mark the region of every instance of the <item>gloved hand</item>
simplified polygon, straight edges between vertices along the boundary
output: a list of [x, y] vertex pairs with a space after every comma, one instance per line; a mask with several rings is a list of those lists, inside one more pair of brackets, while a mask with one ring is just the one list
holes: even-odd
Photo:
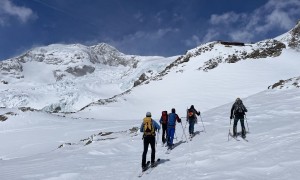
[[181, 123], [181, 119], [179, 119], [178, 122]]
[[233, 119], [233, 116], [231, 114], [230, 119]]

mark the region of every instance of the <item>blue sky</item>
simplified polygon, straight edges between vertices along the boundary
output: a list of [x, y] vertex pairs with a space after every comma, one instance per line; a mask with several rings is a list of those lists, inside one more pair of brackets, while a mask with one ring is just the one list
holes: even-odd
[[300, 17], [300, 0], [0, 0], [0, 60], [7, 59], [19, 55], [32, 48], [57, 43], [69, 44], [78, 43], [86, 45], [93, 45], [103, 42], [107, 43], [115, 47], [120, 51], [126, 54], [170, 56], [184, 54], [186, 50], [193, 48], [200, 44], [211, 41], [218, 40], [249, 42], [255, 42], [277, 36], [293, 28]]

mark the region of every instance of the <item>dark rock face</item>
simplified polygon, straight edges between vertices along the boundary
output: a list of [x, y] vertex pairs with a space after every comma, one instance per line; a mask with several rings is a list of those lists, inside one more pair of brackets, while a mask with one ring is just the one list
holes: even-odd
[[5, 121], [9, 118], [8, 117], [4, 115], [0, 115], [0, 121]]
[[284, 87], [288, 87], [290, 86], [298, 88], [300, 88], [300, 77], [294, 77], [296, 78], [292, 78], [285, 80], [281, 80], [268, 87], [268, 89], [283, 89]]
[[17, 79], [24, 78], [23, 74], [22, 76], [23, 69], [22, 65], [17, 61], [9, 60], [5, 61], [1, 61], [0, 64], [0, 74], [2, 74], [4, 76], [11, 76], [17, 78]]
[[147, 80], [148, 78], [148, 77], [144, 72], [139, 78], [138, 80], [134, 82], [134, 87], [138, 86], [139, 85], [143, 82]]
[[91, 66], [83, 65], [85, 66], [80, 67], [78, 66], [74, 67], [70, 67], [65, 71], [77, 77], [83, 76], [87, 74], [88, 73], [93, 73], [95, 70], [95, 68]]
[[18, 115], [16, 113], [12, 112], [8, 112], [2, 115], [0, 115], [0, 121], [2, 121], [2, 122], [7, 120], [8, 118], [8, 116], [13, 116]]
[[30, 107], [22, 107], [18, 108], [18, 109], [24, 112], [29, 111], [37, 111], [37, 110]]
[[293, 28], [291, 32], [291, 36], [292, 36], [288, 44], [288, 46], [295, 49], [300, 50], [300, 19], [299, 21], [295, 28]]
[[237, 51], [233, 54], [230, 54], [226, 57], [219, 56], [215, 58], [212, 58], [205, 62], [203, 67], [198, 68], [198, 70], [202, 70], [206, 72], [209, 70], [216, 68], [219, 64], [223, 62], [228, 63], [235, 63], [241, 60], [250, 59], [257, 59], [271, 57], [275, 57], [279, 56], [282, 52], [283, 49], [286, 48], [285, 44], [279, 41], [275, 40], [266, 40], [268, 41], [263, 41], [255, 44], [258, 46], [256, 48], [252, 48], [252, 52], [241, 51]]

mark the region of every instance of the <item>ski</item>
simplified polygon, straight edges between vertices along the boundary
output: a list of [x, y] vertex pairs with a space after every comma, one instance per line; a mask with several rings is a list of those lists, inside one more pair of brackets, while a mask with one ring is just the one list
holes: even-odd
[[191, 142], [192, 140], [196, 135], [195, 132], [192, 136], [191, 134], [189, 138], [190, 140]]
[[246, 138], [242, 138], [244, 141], [249, 142]]
[[[247, 141], [246, 136], [244, 137], [242, 136], [242, 132], [238, 132], [237, 135], [237, 136], [241, 136], [241, 137], [244, 141], [248, 142], [248, 139]], [[230, 134], [232, 135], [231, 132]], [[247, 131], [246, 133], [248, 133]]]
[[138, 177], [142, 177], [145, 172], [150, 168], [150, 161], [147, 161], [146, 166], [146, 168], [142, 168], [142, 172], [139, 173]]
[[237, 141], [240, 141], [237, 137], [233, 136], [230, 132], [229, 134], [230, 136]]
[[154, 162], [153, 166], [152, 163], [149, 169], [146, 173], [147, 174], [151, 173], [154, 168], [159, 164], [160, 160], [160, 158], [159, 158]]
[[168, 148], [166, 152], [166, 154], [170, 154], [171, 150], [171, 148]]

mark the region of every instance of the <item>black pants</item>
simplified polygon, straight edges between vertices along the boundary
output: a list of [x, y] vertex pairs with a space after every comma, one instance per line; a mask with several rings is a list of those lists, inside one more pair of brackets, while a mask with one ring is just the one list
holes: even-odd
[[142, 157], [142, 166], [145, 166], [146, 164], [146, 159], [149, 143], [151, 147], [151, 162], [154, 162], [155, 160], [155, 136], [145, 136], [144, 139], [144, 149]]
[[235, 117], [234, 120], [233, 131], [233, 135], [236, 136], [237, 134], [237, 124], [239, 120], [240, 120], [242, 131], [242, 135], [246, 135], [246, 132], [244, 124], [244, 117], [240, 118]]
[[167, 138], [167, 124], [162, 124], [162, 142], [165, 143]]

